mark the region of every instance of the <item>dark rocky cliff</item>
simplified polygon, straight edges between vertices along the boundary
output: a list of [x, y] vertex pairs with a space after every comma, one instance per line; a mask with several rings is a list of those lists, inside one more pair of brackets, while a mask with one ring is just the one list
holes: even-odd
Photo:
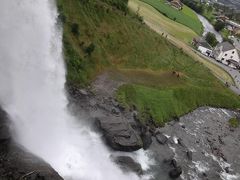
[[0, 180], [18, 180], [16, 179], [24, 180], [63, 180], [54, 169], [48, 164], [41, 159], [28, 152], [22, 147], [16, 144], [11, 137], [11, 134], [9, 128], [9, 120], [7, 114], [0, 108]]

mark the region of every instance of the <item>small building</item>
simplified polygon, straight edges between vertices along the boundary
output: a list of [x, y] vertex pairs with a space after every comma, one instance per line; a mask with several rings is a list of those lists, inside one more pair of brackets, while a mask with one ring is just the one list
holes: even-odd
[[220, 21], [224, 22], [230, 19], [226, 16], [224, 15], [219, 15], [215, 17], [217, 18], [216, 19]]
[[193, 39], [193, 44], [197, 49], [199, 51], [203, 54], [207, 56], [211, 56], [212, 54], [212, 50], [213, 48], [206, 42], [207, 41], [201, 38], [198, 39]]
[[183, 2], [182, 4], [181, 0], [172, 0], [170, 3], [170, 5], [178, 10], [182, 10], [183, 6]]
[[240, 35], [240, 28], [234, 28], [233, 34], [236, 35]]
[[231, 44], [228, 42], [222, 42], [217, 45], [213, 51], [213, 57], [218, 61], [233, 68], [239, 68], [239, 61], [240, 61], [238, 52], [236, 48]]

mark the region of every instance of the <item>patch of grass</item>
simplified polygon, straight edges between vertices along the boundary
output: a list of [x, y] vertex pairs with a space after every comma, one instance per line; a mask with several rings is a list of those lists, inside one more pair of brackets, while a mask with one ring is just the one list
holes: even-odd
[[188, 44], [190, 44], [194, 38], [198, 37], [198, 34], [188, 27], [170, 19], [167, 17], [166, 17], [160, 13], [154, 8], [146, 3], [143, 2], [139, 0], [129, 0], [128, 5], [131, 11], [132, 10], [134, 12], [138, 12], [146, 21], [151, 23], [158, 27], [163, 31], [166, 32], [176, 38]]
[[[165, 38], [150, 29], [139, 20], [135, 13], [128, 12], [123, 6], [128, 4], [124, 1], [106, 0], [57, 0], [59, 12], [59, 17], [63, 22], [63, 33], [64, 53], [67, 69], [67, 81], [68, 85], [81, 86], [87, 86], [100, 73], [108, 69], [112, 69], [112, 78], [121, 78], [130, 85], [122, 86], [117, 94], [118, 100], [128, 107], [134, 104], [142, 115], [143, 119], [147, 118], [144, 114], [148, 113], [160, 124], [168, 120], [172, 117], [178, 115], [191, 111], [198, 106], [205, 105], [219, 106], [235, 108], [238, 104], [239, 98], [232, 93], [221, 84], [202, 63], [195, 61], [180, 49], [174, 46]], [[172, 74], [172, 71], [179, 72], [179, 77]]]
[[229, 118], [229, 123], [230, 127], [237, 128], [238, 126], [239, 128], [240, 122], [237, 118], [231, 118], [230, 120]]
[[148, 119], [143, 118], [146, 113], [150, 114], [155, 121], [157, 125], [163, 125], [173, 117], [179, 117], [189, 112], [198, 107], [203, 106], [211, 106], [229, 108], [234, 107], [238, 107], [240, 104], [239, 100], [233, 99], [231, 93], [227, 93], [219, 92], [206, 87], [202, 88], [191, 86], [180, 87], [168, 88], [155, 88], [132, 84], [124, 85], [118, 90], [117, 97], [118, 101], [124, 106], [131, 108], [132, 106], [137, 107], [140, 113], [140, 118], [142, 122], [147, 123]]
[[177, 10], [166, 3], [168, 1], [162, 0], [140, 0], [150, 5], [156, 9], [164, 15], [171, 19], [180, 23], [190, 28], [194, 31], [199, 35], [201, 35], [203, 31], [203, 27], [202, 24], [193, 10], [188, 7], [184, 5], [182, 10]]
[[231, 34], [229, 30], [225, 28], [221, 30], [220, 33], [224, 39], [225, 40], [229, 39], [228, 38]]

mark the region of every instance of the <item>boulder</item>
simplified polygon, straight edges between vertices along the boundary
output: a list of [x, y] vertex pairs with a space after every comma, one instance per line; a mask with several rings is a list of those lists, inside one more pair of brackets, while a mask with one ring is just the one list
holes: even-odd
[[139, 175], [142, 175], [143, 173], [143, 171], [141, 165], [132, 159], [131, 157], [127, 156], [119, 156], [114, 158], [114, 162], [120, 166], [120, 168], [124, 170], [125, 171], [130, 171], [134, 172]]
[[164, 135], [161, 133], [157, 134], [156, 137], [157, 141], [161, 144], [165, 144], [167, 142], [168, 138]]
[[96, 118], [95, 121], [97, 126], [101, 131], [102, 132], [107, 144], [112, 148], [115, 150], [131, 152], [131, 151], [135, 151], [142, 148], [143, 144], [141, 139], [137, 132], [131, 127], [129, 123], [125, 121], [120, 117], [105, 117], [101, 118]]
[[181, 146], [186, 148], [186, 146], [182, 139], [180, 138], [177, 139], [179, 145], [181, 145]]
[[162, 161], [170, 166], [174, 167], [175, 168], [178, 166], [177, 163], [176, 159], [172, 158], [168, 158], [170, 159], [164, 159], [164, 161]]
[[143, 149], [145, 150], [149, 148], [152, 143], [152, 134], [148, 131], [150, 130], [146, 131], [148, 132], [142, 133], [142, 135]]
[[173, 179], [175, 179], [179, 177], [182, 173], [182, 168], [179, 166], [169, 171], [169, 177]]
[[192, 161], [192, 155], [193, 157], [192, 153], [193, 155], [192, 151], [188, 150], [190, 151], [187, 151], [187, 154], [186, 152], [188, 159]]
[[120, 110], [117, 108], [113, 107], [111, 111], [112, 113], [117, 115], [120, 114]]

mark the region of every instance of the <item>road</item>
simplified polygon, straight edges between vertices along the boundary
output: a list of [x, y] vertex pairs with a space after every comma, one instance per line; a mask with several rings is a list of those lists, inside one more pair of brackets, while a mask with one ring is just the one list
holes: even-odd
[[[229, 66], [223, 64], [210, 57], [208, 57], [195, 50], [192, 51], [194, 51], [200, 56], [201, 56], [212, 63], [213, 63], [225, 70], [230, 76], [231, 74], [232, 79], [234, 80], [235, 84], [231, 84], [229, 88], [234, 92], [239, 95], [240, 95], [240, 74], [239, 70], [234, 69], [229, 67]], [[222, 81], [225, 83], [227, 82]]]

